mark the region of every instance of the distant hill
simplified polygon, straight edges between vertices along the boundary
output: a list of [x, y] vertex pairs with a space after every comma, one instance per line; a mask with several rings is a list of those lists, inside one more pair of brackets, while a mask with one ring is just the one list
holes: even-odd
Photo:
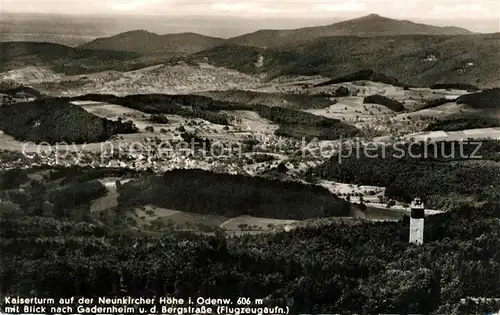
[[26, 66], [33, 65], [40, 67], [49, 67], [55, 71], [70, 74], [76, 74], [92, 72], [110, 68], [122, 66], [126, 62], [139, 57], [138, 53], [111, 51], [98, 51], [80, 48], [74, 48], [57, 44], [41, 42], [0, 42], [0, 72], [16, 69]]
[[415, 23], [410, 21], [391, 19], [374, 14], [333, 24], [324, 26], [310, 27], [291, 30], [262, 30], [230, 39], [229, 43], [237, 45], [242, 45], [260, 47], [277, 47], [293, 43], [313, 40], [321, 37], [338, 36], [388, 36], [411, 35], [469, 35], [474, 33], [465, 29], [456, 27], [442, 27]]
[[[496, 57], [500, 51], [500, 33], [459, 36], [439, 36], [417, 35], [373, 37], [352, 37], [336, 36], [322, 38], [298, 45], [281, 48], [264, 48], [245, 46], [225, 45], [195, 54], [189, 57], [198, 61], [208, 60], [211, 64], [235, 69], [248, 73], [265, 73], [270, 79], [283, 75], [314, 75], [319, 74], [327, 77], [336, 78], [351, 75], [365, 69], [370, 69], [375, 73], [384, 73], [384, 78], [414, 86], [427, 86], [444, 82], [461, 82], [481, 87], [492, 87], [500, 85], [500, 59]], [[262, 57], [262, 65], [258, 67], [256, 63]]]
[[226, 40], [219, 38], [206, 36], [193, 33], [185, 33], [161, 35], [142, 30], [124, 32], [111, 37], [99, 38], [78, 47], [83, 48], [97, 50], [109, 50], [133, 52], [143, 54], [154, 54], [162, 52], [165, 53], [193, 53], [208, 49], [217, 46], [222, 45]]

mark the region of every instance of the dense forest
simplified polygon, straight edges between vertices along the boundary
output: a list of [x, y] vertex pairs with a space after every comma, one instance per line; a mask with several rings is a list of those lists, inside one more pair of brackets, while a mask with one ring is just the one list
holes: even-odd
[[165, 208], [205, 214], [215, 214], [230, 217], [245, 215], [281, 219], [293, 219], [297, 220], [314, 218], [349, 215], [349, 204], [333, 195], [325, 188], [292, 182], [281, 182], [273, 180], [237, 175], [218, 174], [200, 170], [178, 170], [165, 173], [163, 176], [146, 176], [124, 184], [119, 189], [120, 196], [118, 200], [121, 208], [127, 208], [145, 205], [153, 205]]
[[478, 145], [474, 143], [447, 142], [410, 144], [399, 143], [394, 146], [379, 146], [376, 151], [372, 146], [369, 151], [364, 151], [365, 147], [360, 144], [358, 149], [353, 147], [353, 153], [344, 152], [340, 155], [334, 156], [327, 162], [310, 171], [310, 176], [342, 182], [386, 187], [386, 195], [391, 198], [407, 202], [418, 196], [425, 199], [429, 207], [447, 210], [459, 203], [474, 200], [479, 202], [493, 198], [500, 198], [500, 168], [498, 164], [500, 160], [500, 141], [483, 141], [476, 153]]
[[18, 208], [23, 214], [55, 217], [62, 218], [89, 218], [90, 214], [90, 203], [96, 199], [105, 196], [107, 192], [106, 188], [98, 181], [88, 181], [81, 183], [73, 183], [63, 186], [47, 185], [37, 182], [30, 182], [30, 184], [21, 190], [7, 190], [0, 193], [4, 201], [7, 201], [11, 207]]
[[177, 297], [202, 296], [235, 298], [242, 296], [264, 299], [266, 306], [289, 306], [291, 313], [361, 313], [480, 314], [499, 310], [500, 303], [460, 303], [461, 298], [474, 297], [496, 298], [500, 293], [500, 209], [498, 203], [487, 203], [480, 208], [460, 207], [452, 212], [427, 219], [424, 246], [408, 245], [408, 221], [371, 223], [309, 226], [286, 232], [229, 238], [218, 232], [213, 237], [184, 233], [172, 233], [155, 237], [115, 231], [93, 223], [75, 222], [60, 219], [9, 215], [0, 217], [0, 275], [2, 295], [67, 297], [76, 296], [173, 296]]
[[431, 89], [449, 89], [464, 90], [473, 92], [481, 90], [478, 87], [471, 84], [465, 83], [439, 83], [430, 86]]
[[395, 112], [399, 112], [404, 111], [404, 107], [402, 103], [396, 100], [380, 95], [371, 95], [366, 97], [365, 97], [363, 101], [364, 104], [370, 103], [371, 104], [377, 104], [382, 105]]
[[29, 141], [37, 143], [44, 142], [52, 143], [62, 142], [79, 144], [105, 141], [115, 134], [134, 133], [138, 131], [131, 121], [125, 122], [108, 120], [94, 115], [80, 107], [72, 104], [63, 99], [39, 99], [35, 101], [0, 107], [0, 129], [17, 139], [23, 141]]
[[434, 131], [438, 130], [451, 131], [457, 131], [470, 129], [489, 128], [500, 127], [500, 120], [499, 118], [478, 114], [473, 115], [461, 115], [454, 117], [449, 117], [446, 119], [435, 122], [429, 125], [424, 131]]

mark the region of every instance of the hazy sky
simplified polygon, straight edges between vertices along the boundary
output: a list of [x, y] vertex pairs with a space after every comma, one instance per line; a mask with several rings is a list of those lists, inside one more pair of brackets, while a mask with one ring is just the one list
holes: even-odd
[[86, 0], [68, 0], [64, 1], [42, 0], [35, 1], [13, 0], [0, 0], [0, 9], [4, 12], [29, 12], [52, 13], [87, 14], [103, 13], [149, 15], [218, 15], [270, 17], [351, 17], [374, 13], [395, 18], [454, 19], [499, 19], [500, 13], [500, 0], [494, 1], [473, 0], [465, 1], [448, 1], [444, 0], [424, 1], [400, 0], [396, 1], [358, 0], [331, 1], [325, 0], [301, 1], [285, 0], [265, 1], [215, 0], [211, 1], [173, 0], [102, 0], [98, 1]]

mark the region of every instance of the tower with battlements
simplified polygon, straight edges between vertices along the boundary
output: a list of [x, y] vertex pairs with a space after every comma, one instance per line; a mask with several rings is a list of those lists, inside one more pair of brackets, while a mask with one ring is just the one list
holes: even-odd
[[411, 204], [411, 208], [410, 225], [409, 242], [418, 245], [423, 244], [424, 238], [424, 229], [425, 207], [423, 201], [419, 198], [415, 198]]

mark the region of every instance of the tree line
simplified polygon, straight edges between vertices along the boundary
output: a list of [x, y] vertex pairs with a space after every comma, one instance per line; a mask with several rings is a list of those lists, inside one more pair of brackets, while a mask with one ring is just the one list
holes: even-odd
[[396, 100], [380, 95], [371, 95], [366, 97], [365, 97], [363, 101], [364, 104], [370, 103], [382, 105], [395, 112], [399, 112], [404, 111], [404, 107], [402, 103]]

